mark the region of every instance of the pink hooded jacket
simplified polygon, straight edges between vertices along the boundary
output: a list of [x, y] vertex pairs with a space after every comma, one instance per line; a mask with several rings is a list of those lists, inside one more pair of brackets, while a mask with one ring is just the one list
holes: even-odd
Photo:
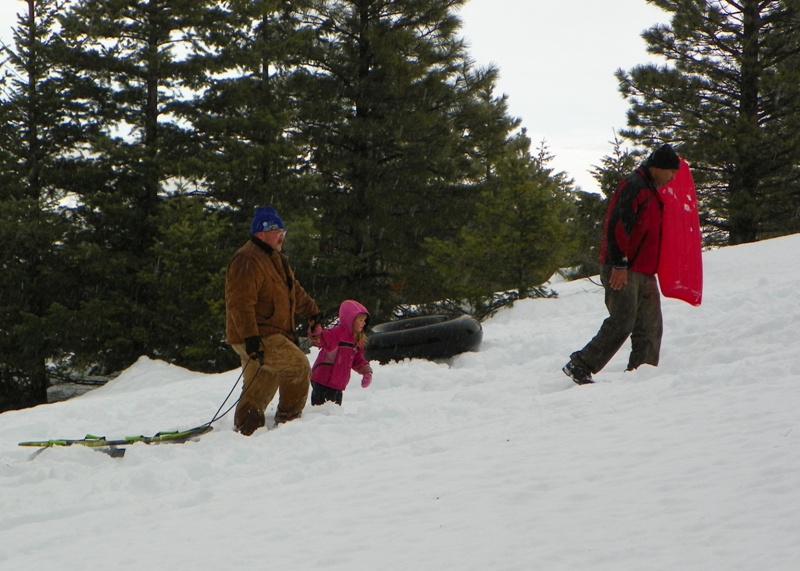
[[364, 356], [364, 346], [355, 346], [355, 338], [353, 332], [353, 322], [359, 314], [369, 314], [366, 308], [355, 300], [345, 300], [339, 307], [339, 324], [323, 331], [314, 345], [321, 349], [312, 368], [311, 380], [336, 390], [344, 390], [350, 379], [351, 369], [362, 375], [371, 371], [369, 363]]

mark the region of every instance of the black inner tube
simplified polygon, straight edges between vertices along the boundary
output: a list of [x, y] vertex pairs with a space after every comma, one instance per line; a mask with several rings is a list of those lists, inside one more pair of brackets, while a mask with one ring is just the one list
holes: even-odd
[[482, 327], [474, 318], [465, 315], [454, 317], [443, 315], [432, 315], [405, 319], [380, 324], [374, 327], [367, 343], [366, 357], [370, 360], [376, 360], [382, 363], [409, 358], [423, 358], [433, 360], [451, 357], [462, 352], [476, 350], [482, 341]]

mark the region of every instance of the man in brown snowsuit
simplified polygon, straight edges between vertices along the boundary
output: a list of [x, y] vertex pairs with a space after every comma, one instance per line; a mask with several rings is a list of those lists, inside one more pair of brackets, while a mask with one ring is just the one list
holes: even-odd
[[281, 252], [285, 236], [285, 226], [273, 207], [256, 207], [250, 231], [251, 237], [234, 255], [228, 265], [225, 284], [227, 342], [240, 357], [243, 369], [243, 390], [235, 411], [234, 424], [237, 431], [247, 436], [265, 425], [265, 410], [278, 391], [279, 400], [275, 417], [276, 424], [293, 420], [301, 415], [308, 396], [310, 365], [307, 357], [297, 345], [294, 317], [296, 313], [305, 318], [314, 318], [320, 313], [317, 305], [296, 279], [285, 255]]

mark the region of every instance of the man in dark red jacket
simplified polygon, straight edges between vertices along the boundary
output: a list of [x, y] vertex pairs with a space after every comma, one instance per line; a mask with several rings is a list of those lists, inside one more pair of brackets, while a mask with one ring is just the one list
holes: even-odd
[[655, 276], [658, 266], [661, 235], [662, 204], [657, 190], [673, 179], [680, 165], [680, 159], [671, 146], [665, 144], [652, 153], [642, 166], [622, 180], [608, 202], [600, 253], [601, 271], [600, 277], [605, 290], [605, 302], [609, 315], [594, 338], [582, 349], [573, 353], [562, 371], [578, 384], [592, 383], [592, 373], [597, 373], [608, 363], [630, 336], [632, 345], [627, 370], [633, 370], [642, 364], [658, 365], [662, 333], [662, 320], [659, 291]]

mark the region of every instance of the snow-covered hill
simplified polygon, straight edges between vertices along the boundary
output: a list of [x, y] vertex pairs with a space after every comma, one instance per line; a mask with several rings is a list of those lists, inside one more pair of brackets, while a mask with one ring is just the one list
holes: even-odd
[[661, 366], [624, 374], [627, 346], [598, 377], [598, 384], [577, 387], [559, 371], [571, 352], [587, 343], [605, 317], [601, 289], [588, 280], [554, 285], [558, 299], [522, 301], [485, 323], [482, 350], [440, 364], [415, 360], [375, 367], [373, 386], [361, 390], [355, 375], [341, 406], [310, 407], [299, 421], [244, 437], [232, 431], [232, 413], [215, 423], [216, 430], [194, 443], [160, 446], [132, 445], [120, 459], [85, 448], [47, 449], [40, 453], [16, 445], [23, 440], [103, 434], [112, 437], [191, 427], [210, 420], [238, 377], [238, 371], [206, 376], [144, 358], [109, 384], [70, 401], [0, 414], [0, 570], [203, 570], [242, 569], [329, 570], [721, 570], [792, 570], [800, 568], [800, 356], [799, 235], [705, 253], [705, 292], [701, 308], [664, 299], [665, 335]]

